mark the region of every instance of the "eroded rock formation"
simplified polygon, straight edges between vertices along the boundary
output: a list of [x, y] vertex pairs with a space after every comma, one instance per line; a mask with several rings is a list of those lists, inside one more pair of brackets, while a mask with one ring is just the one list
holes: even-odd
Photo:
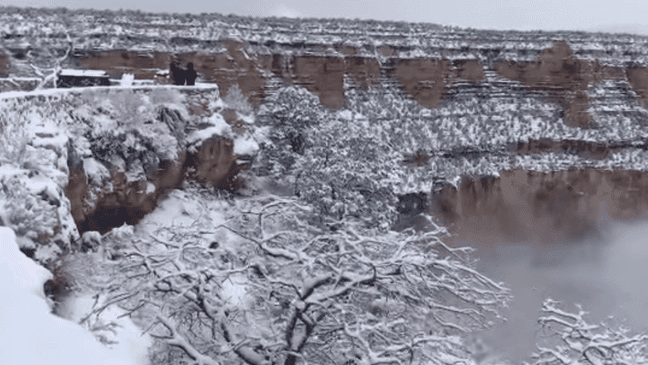
[[102, 185], [96, 185], [94, 189], [88, 183], [88, 178], [84, 169], [70, 168], [70, 178], [66, 190], [66, 194], [72, 202], [72, 214], [80, 232], [97, 231], [104, 233], [123, 224], [135, 224], [147, 214], [154, 210], [159, 200], [169, 191], [175, 188], [179, 188], [184, 180], [184, 170], [185, 154], [184, 152], [174, 161], [161, 161], [154, 173], [141, 180], [128, 180], [127, 171], [121, 171], [116, 168], [110, 169], [110, 175]]
[[429, 211], [451, 227], [451, 231], [457, 235], [454, 239], [464, 242], [472, 240], [485, 245], [494, 244], [497, 240], [509, 242], [521, 241], [542, 243], [560, 240], [580, 239], [597, 233], [598, 226], [609, 221], [628, 221], [645, 218], [648, 214], [648, 173], [631, 170], [617, 170], [579, 169], [543, 173], [539, 172], [519, 170], [502, 171], [499, 178], [491, 177], [474, 178], [463, 177], [458, 187], [445, 186], [433, 193], [430, 198]]
[[189, 171], [188, 177], [203, 185], [213, 186], [220, 189], [225, 189], [234, 191], [243, 183], [236, 177], [241, 170], [241, 165], [237, 163], [237, 159], [233, 152], [234, 145], [232, 141], [218, 136], [214, 136], [205, 140], [195, 153], [190, 154], [186, 164]]
[[[175, 109], [163, 106], [158, 108], [153, 119], [147, 120], [146, 115], [110, 129], [95, 123], [108, 123], [105, 119], [84, 119], [79, 125], [80, 135], [68, 145], [69, 180], [65, 191], [72, 204], [71, 212], [80, 232], [97, 231], [104, 233], [123, 224], [135, 224], [156, 208], [158, 201], [170, 191], [181, 187], [188, 178], [205, 186], [211, 186], [222, 189], [237, 189], [241, 183], [236, 177], [244, 165], [237, 162], [239, 156], [234, 153], [234, 141], [220, 136], [216, 133], [214, 123], [227, 123], [217, 112], [210, 117], [204, 115], [210, 113], [209, 106], [188, 116]], [[188, 93], [191, 100], [201, 103], [201, 96]], [[239, 135], [233, 127], [233, 136]], [[161, 98], [165, 94], [161, 94], [152, 98]]]
[[10, 56], [8, 55], [4, 52], [0, 50], [0, 77], [8, 77], [9, 73], [10, 61]]
[[642, 67], [630, 67], [626, 69], [626, 73], [628, 80], [634, 91], [638, 94], [640, 103], [644, 108], [648, 109], [648, 68]]
[[590, 107], [587, 92], [589, 83], [607, 80], [619, 81], [625, 77], [622, 69], [601, 65], [598, 61], [592, 62], [577, 59], [569, 45], [564, 41], [554, 43], [553, 47], [543, 50], [535, 62], [523, 64], [511, 62], [503, 62], [497, 68], [497, 73], [504, 77], [521, 82], [533, 89], [546, 92], [550, 100], [556, 102], [563, 108], [565, 121], [569, 125], [576, 127], [590, 127], [594, 125], [593, 117], [586, 111]]

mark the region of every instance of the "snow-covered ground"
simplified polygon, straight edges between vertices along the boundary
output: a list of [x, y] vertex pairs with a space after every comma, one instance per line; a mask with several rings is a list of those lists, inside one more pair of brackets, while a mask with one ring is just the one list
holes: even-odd
[[[174, 190], [165, 199], [161, 201], [157, 208], [136, 225], [135, 230], [139, 235], [155, 235], [157, 230], [166, 227], [189, 227], [199, 222], [208, 231], [226, 222], [223, 213], [225, 203], [221, 201], [217, 202], [212, 201], [206, 204], [204, 200], [195, 192], [187, 192], [180, 190]], [[221, 294], [228, 298], [234, 303], [239, 303], [243, 301], [245, 295], [243, 286], [237, 284], [237, 277], [232, 277], [231, 279], [223, 283]], [[210, 241], [216, 241], [223, 245], [226, 241], [233, 245], [239, 238], [228, 231], [222, 230], [216, 234], [208, 233], [203, 234], [203, 238]]]
[[[0, 365], [46, 364], [57, 365], [89, 364], [98, 365], [149, 365], [148, 350], [152, 342], [129, 318], [117, 318], [121, 313], [112, 307], [102, 313], [101, 322], [106, 324], [114, 321], [117, 325], [115, 334], [105, 330], [94, 331], [96, 335], [101, 335], [107, 340], [117, 342], [109, 347], [102, 344], [90, 331], [77, 323], [91, 312], [95, 301], [92, 293], [75, 293], [66, 298], [57, 309], [57, 315], [52, 314], [52, 302], [44, 296], [43, 284], [52, 277], [51, 273], [25, 256], [19, 249], [14, 232], [9, 228], [0, 226]], [[139, 235], [155, 234], [158, 228], [174, 226], [188, 226], [199, 220], [209, 221], [210, 225], [215, 226], [225, 221], [218, 209], [206, 209], [198, 195], [175, 189], [158, 207], [136, 226], [121, 228]], [[223, 294], [234, 303], [239, 303], [245, 299], [244, 288], [237, 284], [237, 277], [223, 284]], [[218, 237], [222, 243], [224, 237]]]
[[131, 327], [119, 332], [118, 338], [119, 342], [110, 349], [103, 345], [88, 331], [79, 325], [51, 314], [51, 305], [45, 297], [43, 291], [43, 285], [52, 275], [49, 271], [33, 262], [19, 251], [14, 232], [9, 228], [0, 226], [0, 365], [25, 365], [29, 364], [54, 365], [92, 364], [97, 365], [148, 365], [147, 339], [136, 335]]

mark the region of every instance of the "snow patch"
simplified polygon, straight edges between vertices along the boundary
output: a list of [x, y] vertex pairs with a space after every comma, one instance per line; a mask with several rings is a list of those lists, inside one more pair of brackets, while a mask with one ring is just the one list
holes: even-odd
[[242, 121], [248, 124], [254, 124], [255, 122], [254, 116], [253, 115], [249, 115], [243, 114], [237, 111], [236, 113], [237, 117], [237, 119]]
[[197, 152], [197, 147], [205, 140], [210, 138], [215, 135], [227, 137], [231, 136], [232, 132], [230, 125], [226, 123], [224, 119], [219, 113], [215, 113], [207, 121], [213, 125], [205, 129], [198, 130], [194, 131], [188, 135], [186, 139], [189, 151], [193, 153]]
[[146, 194], [151, 194], [155, 192], [156, 190], [156, 188], [154, 184], [150, 182], [147, 182], [146, 190]]
[[[97, 331], [94, 335], [100, 335], [106, 340], [115, 343], [107, 347], [113, 350], [126, 354], [135, 361], [136, 364], [148, 364], [148, 349], [153, 343], [149, 335], [141, 335], [142, 331], [137, 327], [129, 317], [118, 318], [126, 312], [115, 306], [111, 306], [102, 312], [98, 319], [88, 320], [96, 324], [115, 324], [114, 328]], [[87, 294], [77, 293], [67, 298], [63, 303], [59, 311], [59, 315], [75, 323], [79, 323], [84, 318], [92, 312], [95, 301], [93, 294]], [[97, 303], [98, 306], [104, 303]]]
[[122, 342], [111, 350], [99, 343], [91, 333], [80, 326], [50, 313], [51, 309], [45, 297], [43, 290], [43, 284], [53, 276], [50, 272], [32, 261], [19, 251], [14, 232], [9, 228], [0, 226], [0, 330], [0, 364], [5, 365], [36, 364], [61, 365], [80, 364], [109, 365], [148, 365], [148, 359], [144, 354], [148, 351], [142, 342], [132, 341], [133, 337], [130, 332], [123, 338], [132, 340]]
[[133, 85], [134, 79], [134, 74], [124, 73], [126, 74], [123, 74], [121, 79], [120, 82], [120, 86], [128, 87]]
[[253, 138], [252, 136], [247, 136], [243, 137], [239, 137], [235, 139], [234, 144], [234, 154], [241, 155], [252, 155], [259, 150], [259, 146], [257, 142]]
[[185, 192], [179, 190], [175, 190], [170, 193], [168, 197], [160, 201], [154, 211], [150, 213], [137, 225], [138, 229], [150, 233], [161, 227], [170, 227], [175, 225], [188, 226], [192, 224], [201, 214], [196, 202], [190, 201]]
[[105, 71], [97, 70], [86, 70], [68, 69], [64, 69], [60, 71], [59, 75], [62, 76], [76, 76], [97, 77], [102, 77], [107, 75]]
[[110, 177], [110, 173], [108, 169], [100, 162], [93, 158], [87, 158], [83, 160], [83, 166], [87, 179], [94, 182], [101, 183], [102, 180]]
[[231, 275], [222, 283], [222, 287], [220, 295], [234, 308], [245, 308], [252, 304], [252, 297], [248, 296], [246, 292], [246, 283], [249, 283], [244, 274], [239, 273]]

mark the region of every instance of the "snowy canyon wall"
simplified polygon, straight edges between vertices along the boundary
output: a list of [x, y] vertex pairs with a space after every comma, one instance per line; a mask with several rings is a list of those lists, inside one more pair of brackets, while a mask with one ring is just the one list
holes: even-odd
[[[631, 89], [627, 96], [639, 98], [645, 107], [648, 70], [648, 37], [576, 32], [539, 32], [487, 31], [440, 26], [432, 24], [329, 19], [250, 18], [212, 14], [205, 17], [175, 18], [158, 14], [107, 15], [97, 13], [70, 20], [66, 29], [72, 40], [72, 52], [64, 64], [68, 67], [105, 70], [116, 79], [124, 73], [134, 73], [136, 78], [161, 80], [157, 71], [168, 70], [172, 57], [183, 63], [192, 62], [205, 81], [217, 83], [223, 91], [238, 83], [245, 93], [258, 103], [278, 86], [288, 84], [302, 85], [319, 97], [323, 105], [335, 108], [343, 107], [345, 92], [351, 87], [365, 87], [384, 83], [397, 85], [424, 106], [435, 109], [447, 96], [467, 87], [480, 86], [482, 97], [491, 97], [488, 85], [504, 81], [562, 105], [568, 124], [586, 125], [592, 122], [583, 112], [587, 109], [591, 84], [610, 80], [618, 87]], [[53, 31], [33, 20], [33, 29], [8, 28], [3, 31], [4, 60], [0, 57], [0, 76], [10, 74], [28, 76], [23, 63], [31, 59], [38, 64], [39, 46], [53, 47], [55, 54], [63, 54], [69, 45], [63, 30]], [[18, 21], [8, 13], [5, 20], [10, 24]], [[61, 20], [54, 16], [50, 21]]]
[[[206, 186], [232, 190], [236, 190], [242, 184], [237, 175], [245, 168], [242, 152], [235, 149], [235, 143], [244, 143], [240, 136], [247, 132], [245, 128], [246, 123], [236, 118], [227, 121], [220, 113], [229, 114], [222, 107], [217, 110], [204, 110], [201, 114], [197, 105], [213, 103], [218, 100], [218, 90], [209, 89], [200, 91], [185, 91], [185, 104], [177, 107], [159, 107], [151, 120], [144, 119], [147, 126], [135, 126], [122, 129], [111, 135], [101, 134], [88, 139], [91, 155], [82, 155], [73, 148], [68, 155], [68, 163], [70, 171], [66, 194], [72, 203], [72, 214], [80, 232], [97, 231], [104, 233], [123, 224], [134, 224], [155, 209], [159, 200], [172, 189], [180, 188], [183, 183], [190, 181]], [[244, 126], [242, 130], [234, 133], [229, 123]]]
[[429, 212], [438, 216], [459, 235], [456, 240], [466, 242], [479, 242], [485, 250], [490, 244], [496, 246], [498, 242], [532, 242], [541, 243], [579, 240], [599, 234], [599, 229], [612, 221], [630, 221], [648, 218], [648, 174], [635, 170], [608, 170], [584, 168], [559, 171], [545, 172], [518, 170], [502, 171], [499, 177], [464, 178], [457, 188], [445, 186], [433, 192], [428, 203]]
[[[598, 191], [599, 180], [608, 175], [600, 161], [613, 159], [614, 154], [644, 153], [647, 145], [648, 99], [648, 38], [638, 36], [567, 32], [542, 32], [486, 31], [421, 24], [331, 19], [303, 19], [251, 18], [213, 15], [209, 18], [171, 18], [155, 14], [122, 15], [108, 19], [106, 14], [85, 15], [67, 26], [73, 41], [72, 51], [62, 66], [74, 68], [106, 70], [113, 79], [127, 73], [162, 84], [170, 82], [164, 73], [175, 58], [181, 65], [192, 61], [203, 82], [216, 83], [223, 93], [237, 83], [256, 106], [283, 85], [300, 85], [316, 95], [324, 106], [335, 109], [344, 108], [350, 90], [361, 89], [377, 95], [387, 88], [397, 88], [432, 113], [429, 122], [439, 124], [439, 135], [446, 133], [448, 124], [454, 124], [469, 140], [456, 139], [451, 146], [436, 147], [435, 141], [422, 151], [404, 151], [403, 155], [418, 152], [424, 164], [439, 158], [455, 160], [494, 156], [508, 161], [529, 157], [565, 155], [589, 162], [575, 165], [580, 174], [598, 174], [604, 177], [586, 179], [592, 185], [583, 191]], [[28, 51], [36, 49], [39, 27], [31, 31], [5, 31], [0, 75], [32, 77], [26, 64]], [[517, 196], [497, 198], [500, 203], [489, 203], [488, 194], [477, 194], [480, 198], [471, 198], [471, 192], [461, 185], [442, 194], [459, 196], [445, 200], [433, 194], [430, 209], [445, 204], [445, 219], [458, 224], [458, 217], [470, 217], [475, 209], [468, 206], [510, 205]], [[498, 170], [503, 172], [484, 190], [494, 189], [530, 165], [505, 163]], [[68, 45], [63, 33], [41, 34], [60, 55]], [[529, 198], [523, 210], [549, 218], [555, 214], [551, 204], [545, 204], [544, 213], [538, 213], [535, 198]], [[546, 194], [544, 185], [528, 180], [529, 197]], [[618, 162], [612, 167], [622, 175], [643, 168]], [[552, 162], [546, 171], [557, 170], [555, 184], [565, 186], [558, 177], [568, 173]], [[575, 212], [576, 227], [586, 226], [593, 217], [589, 212], [584, 218]], [[606, 203], [612, 217], [626, 217], [613, 203]], [[106, 201], [130, 201], [112, 195]], [[147, 205], [135, 199], [127, 206]], [[496, 215], [493, 206], [481, 213]], [[115, 186], [125, 185], [115, 179]], [[583, 229], [573, 228], [576, 235]]]
[[505, 82], [558, 105], [563, 109], [567, 125], [590, 126], [596, 122], [586, 112], [590, 105], [591, 84], [610, 81], [610, 87], [625, 89], [627, 100], [638, 100], [643, 107], [648, 107], [648, 68], [641, 63], [613, 64], [598, 59], [581, 58], [585, 52], [575, 52], [569, 42], [557, 38], [526, 52], [536, 55], [522, 60], [492, 56], [503, 53], [504, 49], [485, 50], [468, 48], [464, 52], [442, 56], [403, 57], [402, 52], [415, 53], [424, 50], [385, 45], [376, 49], [376, 55], [367, 54], [365, 49], [343, 45], [313, 45], [300, 47], [298, 51], [286, 51], [295, 45], [276, 46], [268, 49], [233, 40], [219, 40], [220, 47], [212, 50], [185, 52], [147, 52], [123, 50], [76, 50], [69, 62], [70, 67], [105, 70], [116, 78], [125, 73], [134, 73], [137, 78], [169, 82], [155, 75], [159, 70], [167, 70], [172, 58], [179, 59], [181, 64], [192, 62], [204, 81], [218, 84], [225, 91], [236, 84], [258, 105], [266, 95], [278, 87], [291, 84], [302, 86], [318, 96], [323, 105], [332, 108], [344, 107], [346, 89], [353, 87], [375, 87], [382, 83], [396, 85], [426, 108], [436, 108], [450, 95], [469, 92], [480, 99], [499, 96], [489, 90], [491, 85]]

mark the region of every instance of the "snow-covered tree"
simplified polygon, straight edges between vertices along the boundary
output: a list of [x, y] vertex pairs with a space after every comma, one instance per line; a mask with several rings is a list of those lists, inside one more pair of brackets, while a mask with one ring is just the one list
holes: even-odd
[[229, 88], [227, 92], [223, 98], [223, 102], [229, 107], [246, 115], [248, 115], [253, 112], [253, 107], [250, 103], [247, 98], [243, 93], [238, 84], [236, 84]]
[[62, 64], [68, 57], [73, 48], [73, 41], [68, 32], [66, 34], [67, 47], [63, 55], [56, 54], [56, 52], [46, 41], [40, 40], [36, 48], [28, 51], [27, 56], [29, 64], [35, 74], [42, 79], [36, 88], [38, 90], [43, 88], [51, 81], [53, 89], [57, 87], [57, 83], [58, 75], [62, 68]]
[[[425, 233], [366, 230], [365, 225], [351, 220], [337, 221], [335, 229], [317, 225], [313, 209], [294, 200], [269, 195], [224, 203], [215, 200], [204, 204], [205, 213], [191, 226], [165, 227], [148, 236], [128, 235], [119, 237], [120, 248], [110, 256], [114, 259], [100, 264], [83, 261], [96, 272], [113, 273], [95, 314], [113, 305], [119, 305], [139, 321], [153, 337], [189, 364], [365, 364], [453, 364], [469, 358], [461, 335], [491, 325], [500, 318], [499, 311], [510, 299], [509, 289], [475, 271], [469, 248], [449, 248], [440, 239], [447, 231], [440, 227]], [[214, 224], [209, 221], [218, 204], [227, 213]]]
[[299, 155], [303, 154], [307, 146], [308, 133], [317, 133], [311, 127], [319, 125], [328, 115], [321, 105], [317, 97], [304, 88], [291, 86], [280, 90], [275, 94], [270, 96], [261, 107], [257, 118], [260, 126], [268, 129], [268, 138], [262, 145], [262, 150], [258, 157], [255, 167], [256, 173], [263, 176], [268, 176], [279, 181], [290, 184], [294, 183], [294, 175], [291, 169]]
[[391, 146], [381, 123], [370, 123], [368, 119], [359, 114], [353, 115], [349, 112], [343, 112], [324, 121], [307, 138], [309, 147], [296, 160], [293, 170], [295, 177], [295, 194], [319, 209], [319, 213], [341, 219], [346, 216], [361, 218], [370, 224], [388, 228], [395, 221], [397, 200], [395, 186], [401, 182], [401, 174], [403, 167], [401, 163], [402, 155]]
[[629, 329], [622, 326], [616, 328], [604, 322], [597, 325], [591, 324], [585, 321], [584, 317], [587, 313], [577, 304], [578, 312], [574, 313], [563, 310], [560, 303], [547, 298], [543, 303], [541, 310], [541, 315], [538, 321], [546, 335], [546, 344], [538, 346], [538, 350], [532, 355], [534, 365], [586, 364], [590, 365], [617, 364], [648, 364], [648, 353], [646, 348], [648, 337], [644, 334], [630, 334]]
[[[323, 108], [316, 97], [305, 89], [297, 87], [289, 87], [282, 90], [262, 107], [259, 123], [268, 129], [268, 140], [262, 144], [261, 152], [255, 164], [257, 174], [269, 177], [286, 185], [302, 200], [314, 206], [322, 216], [342, 219], [346, 216], [361, 217], [370, 225], [388, 228], [395, 221], [397, 199], [396, 194], [404, 184], [403, 145], [401, 135], [394, 127], [400, 124], [394, 119], [368, 118], [360, 113], [347, 110], [335, 112]], [[362, 106], [353, 110], [364, 110]]]

